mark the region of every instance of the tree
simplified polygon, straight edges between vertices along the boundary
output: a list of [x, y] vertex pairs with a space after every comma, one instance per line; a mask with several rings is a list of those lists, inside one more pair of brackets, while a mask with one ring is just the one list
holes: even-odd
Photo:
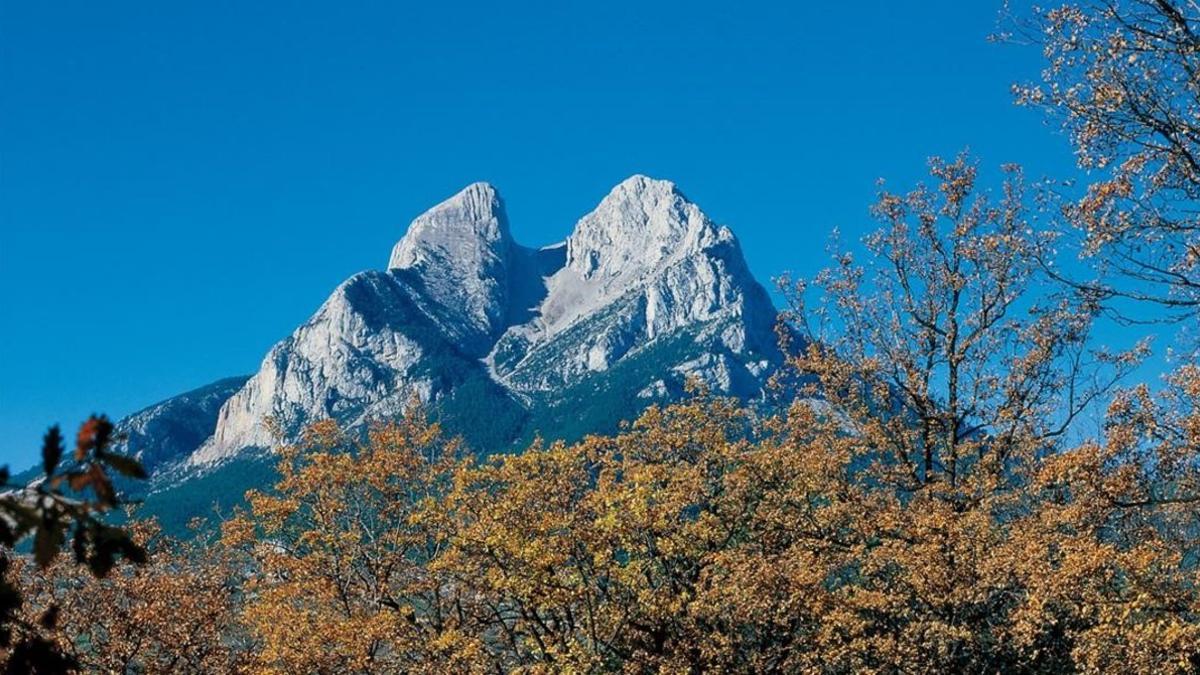
[[[1200, 311], [1200, 226], [1194, 206], [1200, 189], [1198, 137], [1200, 106], [1200, 6], [1168, 0], [1108, 0], [1104, 2], [1069, 2], [1053, 9], [1038, 11], [1018, 28], [1042, 45], [1047, 62], [1042, 84], [1016, 87], [1018, 102], [1040, 106], [1060, 119], [1075, 143], [1080, 166], [1097, 175], [1083, 198], [1067, 205], [1063, 212], [1083, 235], [1080, 251], [1098, 262], [1102, 275], [1096, 283], [1072, 283], [1102, 301], [1133, 300], [1117, 309], [1120, 315], [1150, 313], [1155, 319], [1184, 319], [1188, 331]], [[1141, 384], [1120, 392], [1111, 402], [1105, 440], [1081, 446], [1058, 460], [1074, 467], [1054, 475], [1061, 489], [1100, 506], [1097, 512], [1112, 514], [1112, 522], [1096, 521], [1114, 539], [1114, 531], [1124, 547], [1160, 564], [1150, 576], [1115, 576], [1122, 586], [1139, 589], [1106, 606], [1116, 611], [1093, 618], [1107, 629], [1078, 656], [1097, 670], [1133, 667], [1147, 672], [1152, 664], [1138, 643], [1160, 646], [1167, 638], [1177, 640], [1180, 662], [1195, 669], [1195, 605], [1186, 601], [1194, 584], [1197, 483], [1197, 396], [1200, 380], [1193, 343], [1159, 387]], [[1071, 580], [1079, 589], [1114, 580], [1113, 569]]]
[[1065, 3], [1015, 22], [1017, 33], [1041, 45], [1046, 61], [1041, 83], [1016, 86], [1017, 103], [1042, 107], [1061, 122], [1073, 141], [1080, 167], [1099, 177], [1088, 185], [1085, 196], [1064, 206], [1064, 214], [1082, 236], [1078, 252], [1095, 262], [1102, 275], [1097, 281], [1071, 282], [1102, 300], [1127, 298], [1156, 305], [1159, 318], [1164, 308], [1175, 318], [1194, 317], [1200, 310], [1200, 221], [1194, 205], [1200, 194], [1200, 6], [1168, 0], [1097, 0]]
[[[836, 253], [836, 265], [821, 273], [812, 285], [800, 282], [790, 293], [792, 317], [807, 338], [807, 347], [792, 361], [795, 370], [811, 375], [806, 394], [820, 397], [859, 440], [880, 480], [907, 494], [941, 482], [955, 500], [969, 499], [976, 491], [1014, 480], [1013, 469], [1051, 450], [1080, 414], [1099, 401], [1144, 353], [1144, 346], [1120, 355], [1088, 348], [1088, 336], [1098, 307], [1065, 295], [1041, 294], [1036, 257], [1044, 244], [1028, 214], [1020, 170], [1010, 166], [999, 200], [976, 190], [976, 167], [963, 155], [953, 162], [931, 159], [930, 172], [937, 188], [922, 185], [905, 194], [882, 191], [872, 211], [883, 227], [867, 238], [869, 263], [858, 266], [849, 252]], [[819, 304], [809, 304], [805, 293], [823, 291]]]
[[1105, 438], [1080, 444], [1041, 462], [1030, 489], [1038, 498], [1037, 507], [1024, 519], [1006, 547], [1016, 555], [1039, 547], [1046, 553], [1028, 558], [1020, 573], [1037, 603], [1026, 603], [1019, 616], [1018, 639], [1038, 633], [1049, 635], [1064, 633], [1075, 668], [1091, 672], [1196, 672], [1200, 667], [1200, 592], [1197, 583], [1195, 557], [1200, 547], [1200, 515], [1195, 507], [1200, 503], [1200, 380], [1194, 366], [1185, 367], [1168, 377], [1167, 387], [1155, 395], [1144, 384], [1118, 393], [1108, 409]]
[[457, 660], [470, 653], [470, 642], [459, 643], [461, 591], [438, 576], [428, 565], [449, 543], [444, 519], [432, 505], [439, 504], [456, 466], [459, 442], [442, 436], [439, 426], [427, 423], [423, 409], [414, 405], [401, 421], [372, 428], [365, 442], [353, 439], [328, 421], [312, 425], [298, 444], [280, 449], [280, 479], [273, 492], [248, 492], [249, 509], [223, 524], [223, 543], [243, 553], [242, 564], [250, 573], [244, 590], [248, 598], [241, 616], [258, 645], [252, 664], [258, 672], [368, 673], [439, 669], [452, 671]]
[[[1010, 170], [1001, 199], [994, 202], [975, 188], [975, 168], [963, 158], [930, 163], [937, 189], [920, 187], [902, 196], [883, 191], [873, 211], [884, 226], [867, 240], [870, 259], [864, 266], [840, 252], [835, 266], [815, 280], [823, 300], [813, 308], [804, 303], [806, 285], [795, 290], [796, 316], [809, 316], [807, 347], [793, 359], [796, 368], [814, 377], [810, 393], [820, 401], [804, 404], [790, 444], [830, 467], [829, 480], [795, 502], [798, 521], [821, 524], [819, 538], [801, 548], [805, 567], [820, 569], [830, 605], [815, 635], [826, 663], [847, 671], [909, 668], [934, 672], [1048, 671], [1121, 664], [1144, 673], [1191, 669], [1198, 645], [1190, 635], [1198, 600], [1189, 573], [1177, 564], [1195, 545], [1194, 533], [1168, 517], [1174, 502], [1145, 495], [1185, 490], [1190, 483], [1159, 470], [1141, 453], [1123, 450], [1125, 434], [1142, 433], [1114, 408], [1106, 442], [1082, 443], [1072, 424], [1095, 403], [1101, 403], [1144, 352], [1112, 353], [1089, 348], [1087, 337], [1098, 308], [1088, 300], [1039, 293], [1037, 256], [1042, 244], [1026, 214], [1019, 173]], [[1178, 446], [1171, 467], [1195, 466], [1195, 447]], [[1156, 629], [1134, 632], [1132, 616], [1154, 616]]]
[[150, 558], [144, 565], [116, 569], [101, 579], [67, 561], [58, 561], [46, 569], [26, 569], [23, 575], [27, 615], [33, 617], [55, 608], [59, 621], [59, 629], [46, 635], [85, 672], [154, 674], [236, 672], [246, 663], [252, 647], [238, 621], [240, 571], [215, 540], [211, 531], [197, 524], [193, 537], [182, 541], [163, 536], [154, 521], [139, 521], [129, 526], [133, 535], [149, 549]]
[[738, 652], [718, 638], [734, 638], [711, 624], [713, 608], [709, 594], [723, 549], [746, 542], [747, 482], [736, 488], [730, 480], [743, 458], [753, 451], [748, 414], [729, 400], [702, 398], [666, 409], [651, 408], [625, 431], [610, 437], [593, 436], [576, 445], [534, 446], [518, 456], [505, 456], [461, 472], [446, 508], [457, 521], [453, 547], [436, 564], [473, 591], [478, 610], [474, 622], [490, 669], [542, 672], [593, 672], [625, 669], [637, 672], [694, 672], [735, 667]]
[[[56, 425], [45, 434], [42, 450], [43, 477], [30, 485], [16, 485], [0, 496], [0, 647], [9, 673], [57, 673], [73, 670], [80, 666], [44, 635], [58, 627], [60, 609], [51, 603], [34, 621], [21, 615], [24, 599], [19, 581], [14, 572], [15, 546], [31, 536], [33, 560], [42, 570], [53, 564], [69, 537], [75, 565], [85, 565], [94, 577], [105, 577], [121, 557], [141, 565], [146, 561], [145, 551], [124, 529], [106, 524], [102, 515], [122, 504], [109, 473], [110, 469], [133, 480], [147, 477], [137, 460], [111, 451], [115, 429], [105, 416], [92, 416], [81, 425], [72, 456], [66, 458], [63, 437]], [[0, 470], [0, 483], [9, 483], [9, 472], [6, 466]]]

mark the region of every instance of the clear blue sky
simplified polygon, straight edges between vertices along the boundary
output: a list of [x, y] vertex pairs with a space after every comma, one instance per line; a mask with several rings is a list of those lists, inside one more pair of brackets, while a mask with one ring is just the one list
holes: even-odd
[[809, 274], [823, 264], [828, 231], [837, 225], [852, 240], [871, 226], [866, 211], [879, 176], [906, 188], [924, 172], [925, 158], [970, 147], [986, 166], [1021, 161], [1032, 175], [1070, 172], [1070, 149], [1036, 112], [1011, 106], [1009, 84], [1036, 77], [1040, 64], [1035, 49], [989, 44], [1001, 0], [830, 2], [547, 3], [245, 2], [88, 1], [0, 3], [0, 463], [31, 464], [45, 426], [57, 421], [72, 429], [91, 410], [117, 416], [214, 379], [254, 371], [266, 350], [306, 318], [338, 282], [361, 269], [380, 268], [411, 218], [471, 181], [490, 180], [505, 196], [516, 238], [531, 246], [556, 241], [617, 182], [636, 171], [674, 180], [712, 216], [738, 233], [753, 269], [764, 282], [783, 271]]

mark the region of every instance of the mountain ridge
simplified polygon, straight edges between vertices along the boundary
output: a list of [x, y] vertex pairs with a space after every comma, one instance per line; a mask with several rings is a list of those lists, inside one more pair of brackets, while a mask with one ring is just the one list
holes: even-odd
[[[569, 440], [583, 433], [610, 431], [651, 403], [678, 399], [688, 378], [697, 378], [716, 392], [748, 399], [762, 398], [769, 377], [782, 362], [774, 331], [778, 315], [764, 288], [753, 278], [733, 231], [714, 222], [673, 183], [638, 174], [619, 183], [557, 243], [534, 249], [514, 240], [503, 198], [492, 184], [474, 182], [415, 218], [392, 248], [386, 268], [359, 272], [337, 286], [311, 317], [269, 350], [254, 373], [239, 384], [226, 381], [218, 411], [210, 395], [203, 415], [170, 399], [158, 407], [162, 429], [189, 415], [212, 430], [194, 449], [167, 443], [148, 492], [161, 495], [234, 461], [255, 462], [277, 442], [292, 439], [309, 423], [329, 417], [352, 429], [400, 415], [415, 396], [486, 452], [508, 451], [535, 435]], [[119, 423], [133, 430], [135, 419]]]

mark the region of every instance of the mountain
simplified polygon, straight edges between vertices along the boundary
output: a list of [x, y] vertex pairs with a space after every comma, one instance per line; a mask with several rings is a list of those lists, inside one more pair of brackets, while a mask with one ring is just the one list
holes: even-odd
[[161, 473], [175, 463], [185, 458], [210, 436], [216, 424], [220, 409], [231, 396], [244, 386], [249, 377], [243, 376], [227, 378], [176, 396], [134, 413], [119, 421], [115, 431], [123, 439], [113, 450], [139, 459], [146, 470], [152, 474]]
[[[525, 395], [553, 392], [592, 372], [604, 371], [627, 356], [694, 329], [695, 350], [685, 362], [659, 364], [680, 373], [696, 375], [721, 391], [749, 397], [761, 390], [763, 373], [779, 359], [774, 334], [775, 312], [763, 288], [752, 278], [731, 230], [717, 226], [669, 182], [634, 176], [615, 187], [596, 209], [581, 219], [561, 249], [564, 263], [545, 280], [546, 293], [530, 321], [508, 328], [487, 358], [500, 382]], [[668, 381], [659, 378], [643, 383], [648, 396], [663, 389]]]
[[[246, 383], [248, 376], [227, 378], [175, 396], [137, 411], [116, 422], [114, 431], [117, 440], [111, 451], [137, 458], [149, 474], [156, 476], [172, 473], [203, 443], [212, 435], [222, 405]], [[26, 483], [40, 478], [42, 474], [40, 465], [13, 476], [13, 483]]]
[[714, 390], [748, 399], [762, 396], [767, 379], [782, 360], [775, 338], [776, 312], [764, 288], [752, 277], [733, 232], [714, 223], [671, 182], [638, 175], [621, 182], [557, 244], [532, 249], [514, 241], [502, 198], [493, 186], [477, 182], [416, 218], [392, 250], [386, 270], [363, 271], [340, 284], [309, 320], [269, 350], [257, 371], [247, 379], [226, 380], [160, 404], [120, 422], [131, 431], [131, 442], [158, 471], [151, 482], [148, 505], [199, 504], [264, 479], [265, 453], [280, 436], [291, 439], [309, 422], [332, 417], [351, 429], [400, 414], [415, 396], [480, 452], [509, 451], [536, 434], [549, 438], [576, 438], [585, 433], [609, 431], [650, 403], [679, 397], [688, 378], [698, 378]]

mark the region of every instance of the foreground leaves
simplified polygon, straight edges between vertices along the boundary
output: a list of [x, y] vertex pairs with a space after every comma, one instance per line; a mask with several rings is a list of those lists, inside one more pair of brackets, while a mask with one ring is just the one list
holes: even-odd
[[146, 562], [146, 551], [125, 529], [105, 524], [104, 515], [122, 504], [107, 469], [111, 467], [128, 477], [145, 478], [145, 472], [137, 460], [109, 451], [114, 439], [114, 427], [105, 416], [92, 416], [81, 425], [72, 457], [64, 464], [64, 439], [57, 425], [46, 432], [41, 449], [43, 477], [29, 485], [8, 486], [8, 468], [0, 469], [0, 482], [8, 488], [0, 497], [0, 651], [7, 673], [59, 673], [77, 670], [81, 664], [54, 634], [59, 625], [60, 607], [52, 602], [31, 615], [21, 589], [27, 589], [20, 560], [13, 552], [18, 543], [31, 537], [32, 563], [43, 571], [53, 566], [70, 536], [74, 566], [85, 566], [93, 577], [102, 578], [110, 573], [120, 558], [140, 565]]

